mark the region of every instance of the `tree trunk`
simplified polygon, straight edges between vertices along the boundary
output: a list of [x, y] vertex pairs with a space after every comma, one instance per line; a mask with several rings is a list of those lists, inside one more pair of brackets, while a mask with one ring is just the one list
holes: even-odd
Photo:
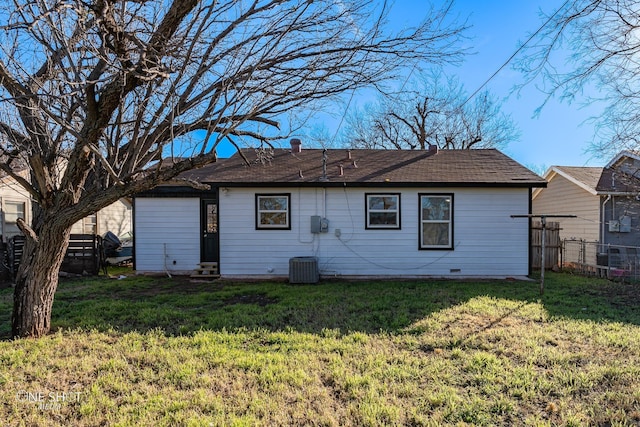
[[71, 227], [60, 227], [53, 224], [47, 224], [47, 227], [42, 227], [36, 239], [28, 234], [25, 243], [22, 259], [16, 277], [16, 286], [14, 292], [14, 304], [12, 318], [12, 337], [41, 337], [50, 331], [52, 306], [58, 283], [58, 274], [67, 249]]

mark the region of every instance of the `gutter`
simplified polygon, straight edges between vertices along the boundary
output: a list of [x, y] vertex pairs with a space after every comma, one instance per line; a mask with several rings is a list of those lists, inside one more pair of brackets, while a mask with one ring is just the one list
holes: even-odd
[[615, 196], [624, 196], [628, 197], [635, 196], [639, 193], [637, 192], [598, 192], [597, 194], [601, 196], [607, 195], [608, 197]]

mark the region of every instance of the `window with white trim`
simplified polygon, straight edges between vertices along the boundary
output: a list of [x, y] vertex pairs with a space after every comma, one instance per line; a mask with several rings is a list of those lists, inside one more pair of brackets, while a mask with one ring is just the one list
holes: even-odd
[[366, 203], [366, 229], [400, 229], [400, 193], [395, 193], [375, 194], [365, 193]]
[[290, 229], [290, 194], [256, 194], [256, 229]]
[[12, 237], [22, 233], [17, 225], [17, 219], [21, 218], [26, 221], [26, 202], [10, 201], [5, 200], [3, 204], [3, 236], [6, 242]]
[[453, 249], [453, 194], [419, 194], [420, 202], [420, 249]]

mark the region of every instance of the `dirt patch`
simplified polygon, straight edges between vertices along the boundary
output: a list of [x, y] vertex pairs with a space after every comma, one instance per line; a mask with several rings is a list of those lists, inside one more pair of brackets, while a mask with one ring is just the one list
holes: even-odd
[[124, 286], [117, 289], [112, 288], [107, 291], [110, 297], [116, 299], [139, 299], [142, 297], [151, 297], [167, 295], [191, 295], [219, 291], [223, 289], [224, 285], [219, 282], [191, 280], [188, 276], [175, 276], [171, 278], [161, 278], [149, 283], [143, 283], [131, 282]]
[[632, 302], [636, 302], [640, 301], [640, 283], [615, 283], [603, 289], [605, 295], [619, 297]]
[[580, 291], [580, 293], [603, 297], [614, 304], [628, 306], [637, 306], [640, 301], [640, 283], [609, 282], [605, 285], [601, 286], [594, 286]]
[[224, 300], [224, 305], [247, 304], [252, 304], [261, 306], [265, 306], [271, 304], [278, 303], [277, 299], [269, 297], [265, 294], [248, 294], [246, 295], [235, 295]]

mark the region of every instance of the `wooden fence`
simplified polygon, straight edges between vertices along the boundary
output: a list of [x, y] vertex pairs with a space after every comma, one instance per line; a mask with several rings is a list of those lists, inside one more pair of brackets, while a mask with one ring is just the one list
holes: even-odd
[[[559, 267], [560, 257], [560, 252], [562, 248], [562, 242], [560, 238], [560, 222], [547, 222], [545, 229], [545, 269], [551, 269], [555, 267]], [[542, 235], [543, 229], [540, 221], [534, 221], [532, 225], [531, 253], [532, 259], [532, 267], [535, 269], [541, 269]]]
[[4, 242], [0, 241], [0, 289], [10, 286], [9, 285], [8, 281], [10, 277], [9, 260], [7, 245]]
[[8, 246], [8, 267], [12, 278], [15, 278], [22, 256], [25, 239], [24, 235], [16, 235], [10, 239]]
[[[75, 274], [80, 274], [97, 275], [103, 263], [102, 248], [102, 240], [100, 236], [88, 234], [71, 234], [69, 244], [60, 271]], [[16, 236], [11, 239], [9, 247], [9, 267], [11, 271], [11, 276], [15, 277], [22, 256], [24, 244], [24, 236]]]

